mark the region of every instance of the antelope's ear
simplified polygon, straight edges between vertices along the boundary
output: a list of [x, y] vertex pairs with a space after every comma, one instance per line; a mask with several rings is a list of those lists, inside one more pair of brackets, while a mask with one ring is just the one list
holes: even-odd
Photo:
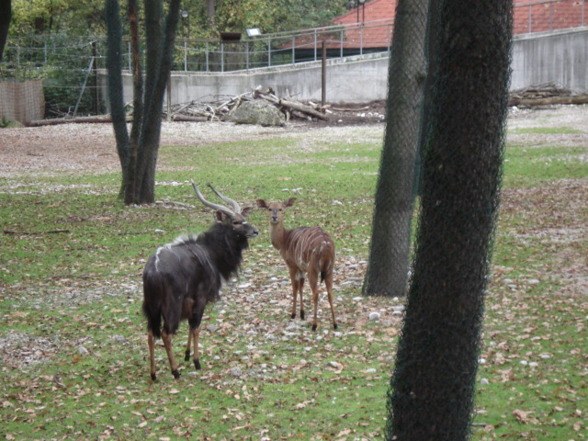
[[241, 215], [246, 218], [247, 218], [250, 213], [253, 209], [253, 207], [246, 207], [242, 209]]
[[294, 197], [292, 198], [291, 198], [286, 202], [285, 202], [284, 206], [285, 208], [290, 207], [293, 205], [296, 200], [296, 198]]
[[262, 199], [258, 199], [257, 198], [256, 203], [259, 208], [268, 208], [266, 201]]
[[224, 223], [228, 217], [226, 214], [219, 210], [215, 211], [215, 219], [217, 223]]

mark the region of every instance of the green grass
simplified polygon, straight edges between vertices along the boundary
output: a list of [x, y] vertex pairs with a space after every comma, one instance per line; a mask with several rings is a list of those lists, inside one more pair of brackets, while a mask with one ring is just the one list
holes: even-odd
[[504, 165], [505, 175], [504, 184], [509, 187], [527, 187], [537, 185], [537, 182], [557, 179], [572, 178], [586, 178], [586, 164], [582, 157], [586, 152], [586, 148], [581, 146], [569, 146], [532, 147], [524, 145], [513, 145], [507, 151]]
[[546, 135], [571, 134], [583, 134], [582, 130], [577, 129], [572, 127], [565, 126], [563, 127], [532, 127], [520, 128], [509, 131], [514, 134], [530, 134]]
[[[380, 440], [386, 417], [385, 403], [401, 321], [392, 308], [403, 300], [359, 297], [368, 246], [380, 147], [378, 143], [347, 144], [344, 140], [317, 141], [311, 148], [295, 135], [289, 138], [161, 148], [156, 198], [168, 203], [144, 207], [124, 207], [117, 198], [119, 175], [82, 173], [48, 177], [26, 174], [0, 179], [0, 217], [2, 221], [0, 281], [0, 433], [5, 439], [50, 440], [56, 439], [325, 440]], [[586, 237], [580, 233], [588, 221], [585, 205], [587, 162], [573, 159], [586, 154], [586, 147], [509, 145], [506, 152], [503, 201], [487, 304], [487, 314], [477, 396], [474, 440], [523, 439], [542, 441], [584, 439], [587, 386], [585, 349], [579, 336], [586, 332], [586, 301], [575, 284], [579, 259], [585, 258]], [[290, 297], [286, 271], [276, 251], [269, 246], [267, 222], [262, 212], [255, 210], [249, 219], [263, 232], [247, 252], [240, 279], [224, 289], [223, 301], [206, 309], [201, 341], [203, 370], [195, 373], [190, 363], [181, 362], [182, 377], [176, 382], [170, 374], [162, 346], [156, 348], [159, 382], [149, 380], [140, 277], [146, 259], [157, 247], [183, 233], [203, 230], [213, 221], [209, 210], [196, 203], [188, 181], [208, 182], [242, 202], [251, 204], [258, 198], [285, 199], [294, 195], [299, 199], [287, 215], [287, 225], [320, 224], [331, 232], [338, 246], [336, 305], [341, 330], [331, 331], [326, 300], [322, 297], [317, 334], [305, 323], [289, 320]], [[174, 341], [178, 357], [183, 354], [186, 337], [185, 324]], [[380, 311], [383, 319], [377, 324], [366, 319], [370, 311]], [[558, 133], [576, 133], [563, 127]]]

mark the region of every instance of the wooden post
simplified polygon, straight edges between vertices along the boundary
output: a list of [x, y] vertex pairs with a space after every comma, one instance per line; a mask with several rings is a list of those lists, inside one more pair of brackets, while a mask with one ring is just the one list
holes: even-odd
[[326, 44], [326, 40], [322, 39], [322, 58], [321, 81], [321, 102], [322, 106], [325, 106], [326, 102], [326, 61], [327, 57]]
[[171, 99], [171, 70], [168, 75], [167, 88], [166, 92], [167, 96], [167, 115], [166, 119], [167, 121], [171, 121], [172, 104]]
[[98, 75], [97, 68], [98, 70], [97, 62], [98, 58], [97, 53], [97, 44], [95, 40], [92, 43], [93, 67], [93, 77], [94, 99], [94, 112], [97, 116], [100, 112], [99, 105], [99, 94], [98, 79]]

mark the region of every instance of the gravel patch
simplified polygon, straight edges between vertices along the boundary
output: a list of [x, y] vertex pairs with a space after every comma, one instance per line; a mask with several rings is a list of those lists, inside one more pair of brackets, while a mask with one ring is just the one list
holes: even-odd
[[[116, 172], [120, 170], [120, 165], [116, 150], [116, 144], [111, 124], [68, 124], [38, 127], [1, 129], [0, 144], [0, 177], [7, 178], [33, 172], [44, 175], [53, 175], [81, 170], [101, 173]], [[284, 127], [264, 127], [217, 122], [162, 122], [161, 145], [188, 145], [197, 147], [202, 144], [219, 143], [239, 140], [246, 141], [281, 138], [298, 138], [310, 149], [318, 138], [323, 142], [366, 142], [383, 139], [383, 124], [355, 126], [322, 126], [309, 123], [291, 123]]]

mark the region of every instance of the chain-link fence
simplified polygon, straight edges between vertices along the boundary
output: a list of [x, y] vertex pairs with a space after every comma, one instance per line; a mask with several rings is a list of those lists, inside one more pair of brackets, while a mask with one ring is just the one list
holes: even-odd
[[[176, 44], [173, 71], [231, 72], [320, 60], [324, 55], [328, 58], [338, 58], [377, 52], [387, 52], [390, 47], [394, 21], [390, 18], [374, 21], [327, 26], [290, 32], [273, 33], [250, 37], [245, 34], [233, 34], [230, 39], [206, 40], [184, 39], [180, 32]], [[106, 110], [101, 98], [106, 95], [99, 91], [97, 70], [105, 68], [105, 37], [79, 38], [62, 35], [43, 35], [23, 38], [17, 40], [9, 38], [0, 70], [0, 81], [11, 80], [43, 79], [47, 117], [70, 115], [100, 114]], [[514, 34], [586, 26], [588, 18], [586, 0], [521, 0], [514, 3]], [[124, 66], [130, 67], [130, 44], [126, 42], [123, 51]]]
[[33, 36], [16, 40], [10, 40], [5, 50], [3, 62], [0, 66], [0, 81], [25, 81], [35, 79], [42, 79], [46, 105], [45, 116], [50, 117], [83, 114], [97, 114], [103, 111], [97, 84], [97, 69], [104, 66], [102, 60], [104, 51], [100, 40], [90, 40], [86, 38], [73, 38], [69, 36], [53, 35]]

